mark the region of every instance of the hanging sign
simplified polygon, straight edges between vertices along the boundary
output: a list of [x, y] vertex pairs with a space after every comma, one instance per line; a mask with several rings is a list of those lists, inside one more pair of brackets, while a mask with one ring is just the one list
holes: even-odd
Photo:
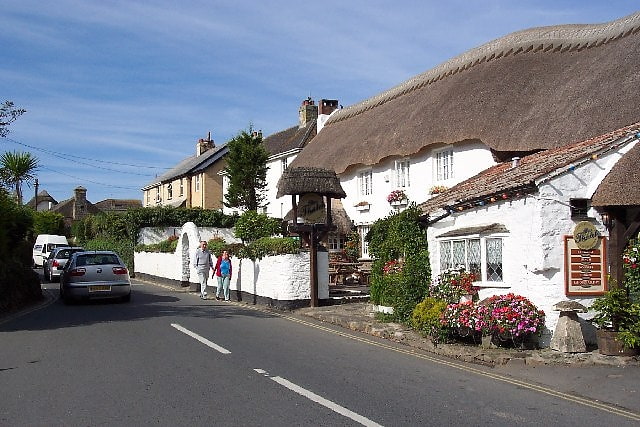
[[304, 218], [305, 222], [310, 223], [323, 223], [325, 220], [326, 210], [323, 196], [315, 193], [306, 193], [300, 197], [298, 204], [298, 208], [297, 212], [300, 217]]
[[564, 236], [565, 273], [565, 293], [569, 296], [595, 296], [604, 294], [608, 290], [607, 277], [606, 248], [606, 238], [601, 236], [593, 224], [585, 220], [577, 225], [572, 236]]

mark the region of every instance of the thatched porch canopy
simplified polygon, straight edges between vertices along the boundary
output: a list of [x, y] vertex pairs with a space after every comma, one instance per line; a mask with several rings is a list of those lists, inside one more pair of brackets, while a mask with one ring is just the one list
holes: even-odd
[[342, 187], [338, 178], [334, 171], [320, 168], [310, 167], [298, 167], [285, 170], [277, 185], [278, 190], [277, 195], [278, 198], [286, 195], [300, 195], [308, 193], [315, 193], [337, 199], [345, 198], [346, 194]]

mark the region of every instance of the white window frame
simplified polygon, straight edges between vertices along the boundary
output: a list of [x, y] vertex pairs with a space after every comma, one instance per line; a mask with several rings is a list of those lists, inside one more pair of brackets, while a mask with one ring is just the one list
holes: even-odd
[[370, 230], [371, 226], [370, 224], [366, 224], [358, 226], [358, 231], [360, 239], [360, 244], [361, 258], [366, 259], [371, 259], [368, 251], [368, 243], [365, 238], [367, 234]]
[[371, 169], [367, 169], [359, 172], [357, 181], [358, 187], [358, 195], [365, 196], [373, 194], [373, 174]]
[[403, 159], [397, 160], [394, 161], [394, 181], [396, 189], [407, 188], [410, 186], [410, 160], [407, 158]]
[[[469, 255], [466, 249], [469, 247], [468, 242], [472, 240], [479, 241], [480, 247], [480, 277], [476, 279], [474, 283], [478, 286], [485, 287], [505, 287], [505, 270], [504, 245], [506, 236], [502, 235], [496, 235], [480, 236], [477, 235], [473, 236], [459, 236], [448, 238], [438, 239], [438, 263], [440, 272], [453, 268], [458, 268], [458, 265], [453, 265], [453, 242], [465, 242], [465, 262], [463, 266], [466, 271], [471, 271], [469, 267]], [[501, 270], [501, 280], [488, 280], [488, 260], [489, 256], [487, 243], [494, 240], [501, 240], [500, 260]], [[443, 251], [445, 248], [445, 244], [449, 244], [447, 250], [451, 251], [449, 256], [450, 264], [446, 265], [443, 262]]]
[[200, 190], [200, 174], [196, 174], [198, 175], [195, 175], [195, 192], [199, 192]]
[[167, 200], [171, 200], [173, 196], [173, 192], [172, 183], [168, 183], [167, 186]]
[[182, 177], [179, 182], [179, 189], [180, 197], [184, 196], [184, 180]]
[[327, 239], [327, 244], [328, 248], [327, 248], [329, 252], [339, 252], [344, 249], [346, 241], [345, 236], [338, 233], [329, 233]]
[[448, 149], [441, 150], [434, 152], [434, 180], [437, 182], [444, 182], [450, 180], [454, 178], [454, 152], [452, 148], [446, 148]]
[[288, 166], [288, 158], [284, 157], [286, 158], [282, 158], [280, 162], [281, 166], [281, 172], [284, 173]]

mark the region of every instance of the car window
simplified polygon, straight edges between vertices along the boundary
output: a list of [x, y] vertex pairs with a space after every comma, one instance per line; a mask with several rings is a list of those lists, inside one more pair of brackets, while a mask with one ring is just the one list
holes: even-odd
[[117, 256], [110, 254], [86, 254], [88, 255], [79, 256], [76, 263], [78, 266], [89, 265], [99, 265], [120, 264]]
[[67, 259], [70, 257], [71, 253], [71, 251], [69, 250], [61, 250], [57, 252], [55, 257], [58, 259]]

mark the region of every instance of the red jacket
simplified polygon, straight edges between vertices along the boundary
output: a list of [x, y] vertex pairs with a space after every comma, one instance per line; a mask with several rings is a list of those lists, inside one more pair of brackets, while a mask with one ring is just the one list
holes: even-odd
[[[223, 258], [221, 256], [217, 258], [217, 260], [216, 265], [214, 270], [217, 277], [222, 277], [222, 275], [220, 269], [221, 262]], [[232, 260], [228, 259], [229, 263], [229, 277], [233, 276], [232, 275], [232, 266], [231, 261]]]

